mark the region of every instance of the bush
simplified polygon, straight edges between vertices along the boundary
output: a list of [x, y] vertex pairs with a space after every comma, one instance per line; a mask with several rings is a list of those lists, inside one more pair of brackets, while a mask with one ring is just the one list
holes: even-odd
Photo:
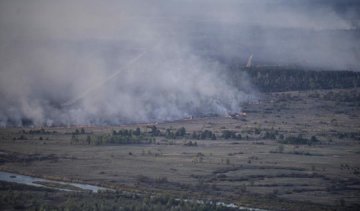
[[241, 140], [242, 138], [241, 134], [236, 134], [236, 132], [234, 131], [227, 130], [223, 130], [222, 133], [222, 137], [225, 139], [232, 139]]
[[302, 135], [298, 135], [297, 137], [295, 136], [290, 136], [285, 138], [285, 140], [281, 140], [278, 142], [285, 144], [290, 144], [307, 145], [311, 145], [320, 141], [315, 137], [317, 136], [312, 136], [311, 139], [307, 139], [302, 137]]

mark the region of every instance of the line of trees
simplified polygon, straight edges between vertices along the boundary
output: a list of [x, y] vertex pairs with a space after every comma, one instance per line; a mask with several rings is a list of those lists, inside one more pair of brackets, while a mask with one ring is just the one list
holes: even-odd
[[346, 88], [355, 88], [360, 87], [360, 72], [346, 71], [310, 71], [302, 69], [273, 67], [265, 67], [257, 68], [255, 67], [242, 70], [235, 68], [229, 70], [233, 76], [235, 86], [239, 78], [243, 77], [244, 72], [248, 75], [253, 84], [261, 91], [266, 92], [274, 92], [287, 91], [304, 90], [323, 89]]
[[156, 137], [163, 137], [167, 139], [179, 139], [212, 140], [216, 140], [219, 138], [226, 139], [241, 140], [242, 138], [241, 134], [237, 132], [230, 130], [222, 130], [221, 134], [218, 135], [210, 130], [196, 131], [191, 132], [193, 133], [188, 133], [184, 127], [181, 127], [177, 129], [167, 128], [162, 131], [155, 126], [151, 126], [143, 132], [140, 128], [132, 129], [127, 129], [113, 130], [111, 134], [97, 134], [87, 133], [82, 130], [76, 131], [72, 134], [71, 143], [74, 144], [103, 145], [101, 144], [145, 144], [156, 143]]

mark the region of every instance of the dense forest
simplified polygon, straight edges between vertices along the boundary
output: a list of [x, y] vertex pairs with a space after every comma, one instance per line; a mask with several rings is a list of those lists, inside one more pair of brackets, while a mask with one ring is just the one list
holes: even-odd
[[353, 88], [360, 87], [360, 72], [348, 71], [335, 71], [313, 70], [313, 71], [294, 68], [266, 67], [254, 67], [243, 69], [234, 68], [230, 68], [230, 71], [235, 84], [239, 82], [241, 77], [244, 77], [244, 73], [258, 90], [264, 92], [275, 92], [288, 91], [301, 90], [322, 89], [345, 88]]

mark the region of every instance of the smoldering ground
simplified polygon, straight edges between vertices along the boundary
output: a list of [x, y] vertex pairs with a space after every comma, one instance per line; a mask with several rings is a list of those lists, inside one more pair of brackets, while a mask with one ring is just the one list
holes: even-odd
[[97, 124], [165, 120], [181, 118], [196, 114], [224, 114], [241, 110], [241, 103], [254, 96], [254, 89], [244, 75], [236, 87], [230, 83], [231, 75], [227, 74], [225, 61], [230, 60], [245, 63], [248, 56], [254, 53], [254, 62], [282, 64], [301, 64], [311, 67], [319, 67], [340, 69], [359, 68], [359, 49], [356, 13], [346, 5], [341, 7], [321, 1], [302, 1], [305, 3], [294, 3], [290, 1], [240, 0], [216, 1], [212, 0], [182, 1], [175, 0], [133, 1], [95, 1], [1, 0], [0, 5], [0, 110], [0, 120], [2, 125], [22, 125], [24, 121], [35, 125], [74, 124]]

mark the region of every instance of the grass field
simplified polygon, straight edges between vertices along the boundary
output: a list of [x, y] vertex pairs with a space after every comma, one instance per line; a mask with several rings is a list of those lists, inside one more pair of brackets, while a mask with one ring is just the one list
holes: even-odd
[[[236, 117], [209, 117], [160, 123], [99, 127], [93, 127], [35, 128], [8, 128], [0, 130], [0, 170], [64, 181], [78, 181], [120, 190], [141, 193], [164, 194], [177, 197], [206, 200], [214, 200], [260, 208], [282, 210], [301, 210], [356, 209], [360, 208], [360, 103], [358, 99], [360, 89], [303, 91], [273, 93], [260, 96], [259, 101], [245, 104], [242, 109], [246, 114]], [[147, 142], [120, 144], [113, 143], [91, 144], [86, 142], [87, 137], [110, 136], [116, 130], [140, 128], [147, 138], [151, 137], [152, 141]], [[184, 126], [187, 135], [169, 138], [164, 135], [151, 136], [149, 132], [154, 125], [163, 134], [166, 130], [175, 131]], [[210, 131], [216, 135], [216, 140], [206, 139], [200, 140], [192, 138], [191, 133], [199, 133], [206, 130]], [[223, 138], [224, 131], [230, 131], [242, 138]], [[74, 136], [81, 141], [74, 142]]]

